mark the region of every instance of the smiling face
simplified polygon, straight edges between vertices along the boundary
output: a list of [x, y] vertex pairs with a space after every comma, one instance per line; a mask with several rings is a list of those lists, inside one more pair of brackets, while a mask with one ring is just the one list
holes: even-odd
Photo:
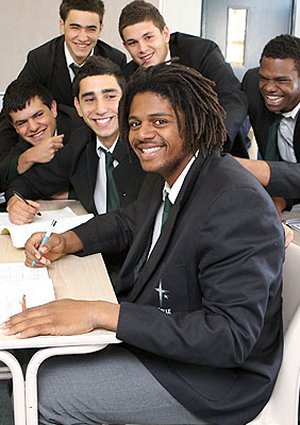
[[53, 136], [56, 128], [56, 119], [57, 113], [56, 102], [53, 101], [50, 108], [42, 102], [42, 100], [38, 97], [34, 97], [28, 102], [23, 110], [19, 110], [16, 112], [10, 112], [11, 121], [17, 133], [25, 140], [29, 143], [34, 146], [43, 141]]
[[156, 27], [152, 21], [144, 21], [125, 27], [122, 31], [124, 45], [130, 54], [133, 60], [138, 64], [147, 67], [161, 63], [165, 61], [169, 50], [169, 46], [170, 34], [168, 28], [166, 27], [161, 31]]
[[65, 39], [69, 52], [76, 63], [80, 65], [83, 64], [95, 46], [100, 35], [102, 28], [98, 13], [78, 10], [70, 10], [65, 21], [61, 20], [60, 25], [61, 33], [64, 34]]
[[263, 57], [261, 62], [259, 74], [259, 87], [267, 108], [272, 112], [285, 112], [290, 111], [300, 102], [300, 79], [293, 59], [289, 58], [285, 59], [272, 58], [268, 57]]
[[96, 75], [84, 78], [80, 81], [79, 92], [79, 98], [75, 97], [74, 101], [78, 114], [83, 118], [85, 122], [96, 134], [104, 145], [109, 149], [115, 141], [119, 134], [118, 115], [118, 108], [120, 99], [122, 95], [122, 91], [116, 79], [113, 75]]
[[175, 112], [168, 100], [152, 92], [136, 93], [131, 104], [128, 120], [129, 124], [129, 140], [130, 144], [140, 160], [142, 167], [145, 171], [157, 173], [163, 176], [170, 186], [174, 183], [192, 157], [193, 153], [185, 151], [185, 142], [180, 135]]

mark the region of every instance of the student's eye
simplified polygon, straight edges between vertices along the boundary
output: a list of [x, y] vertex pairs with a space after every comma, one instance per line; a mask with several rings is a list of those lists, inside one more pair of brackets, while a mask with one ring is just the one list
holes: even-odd
[[165, 119], [157, 119], [152, 122], [156, 125], [159, 125], [160, 126], [168, 123], [169, 122]]
[[130, 41], [126, 43], [128, 44], [127, 45], [131, 47], [137, 44], [137, 42], [135, 41]]
[[20, 121], [14, 124], [16, 128], [17, 127], [18, 128], [24, 126], [26, 123], [26, 121]]
[[130, 129], [136, 129], [140, 124], [140, 122], [136, 121], [131, 121], [133, 122], [129, 122], [129, 125]]
[[146, 36], [145, 39], [146, 40], [148, 41], [152, 39], [154, 37], [152, 36], [148, 35], [150, 36]]
[[90, 103], [94, 101], [94, 98], [92, 97], [86, 97], [82, 100], [86, 103]]
[[87, 31], [91, 33], [95, 33], [97, 30], [97, 28], [93, 28], [95, 27], [91, 28], [88, 28]]
[[45, 115], [44, 114], [43, 112], [39, 112], [36, 116], [37, 118], [41, 118]]
[[115, 100], [117, 96], [114, 94], [110, 94], [112, 95], [108, 95], [107, 94], [106, 99], [111, 100]]

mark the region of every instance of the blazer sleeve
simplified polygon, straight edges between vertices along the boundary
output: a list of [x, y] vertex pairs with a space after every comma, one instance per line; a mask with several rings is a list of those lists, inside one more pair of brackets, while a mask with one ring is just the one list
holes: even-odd
[[[197, 216], [181, 218], [187, 223], [185, 230], [188, 238], [180, 249], [181, 274], [177, 265], [177, 273], [171, 273], [176, 264], [172, 264], [172, 257], [178, 247], [180, 235], [173, 235], [174, 246], [165, 255], [164, 262], [167, 269], [159, 274], [163, 278], [172, 275], [172, 289], [178, 288], [178, 306], [181, 301], [183, 293], [188, 293], [190, 298], [190, 307], [184, 306], [171, 314], [167, 314], [159, 310], [157, 305], [152, 305], [145, 300], [145, 287], [141, 302], [122, 302], [117, 330], [117, 337], [126, 343], [162, 357], [188, 363], [213, 367], [235, 367], [242, 364], [254, 349], [258, 340], [276, 332], [280, 329], [281, 311], [281, 274], [284, 255], [284, 240], [282, 226], [270, 201], [252, 189], [231, 189], [221, 193], [209, 209], [205, 218]], [[200, 298], [200, 304], [197, 309], [193, 303]], [[191, 258], [196, 257], [197, 261], [191, 262]], [[152, 284], [153, 288], [157, 286], [157, 282]]]
[[33, 166], [26, 172], [12, 181], [7, 190], [5, 196], [8, 201], [13, 194], [13, 191], [21, 192], [25, 198], [34, 200], [39, 199], [49, 199], [54, 194], [64, 189], [70, 185], [69, 177], [73, 164], [72, 158], [74, 157], [73, 152], [74, 150], [72, 144], [68, 144], [56, 154], [56, 155], [48, 164], [36, 164]]
[[269, 184], [266, 188], [270, 195], [273, 197], [279, 196], [288, 199], [300, 200], [300, 163], [292, 163], [284, 161], [279, 161], [277, 162], [269, 162], [271, 172]]

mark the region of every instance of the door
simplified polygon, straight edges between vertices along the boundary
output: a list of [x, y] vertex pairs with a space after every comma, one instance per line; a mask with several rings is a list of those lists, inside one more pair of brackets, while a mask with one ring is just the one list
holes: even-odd
[[259, 65], [259, 58], [266, 43], [271, 39], [280, 34], [292, 34], [292, 29], [294, 2], [293, 0], [202, 0], [202, 18], [201, 33], [203, 37], [213, 40], [219, 45], [226, 60], [232, 64], [235, 73], [240, 80], [247, 69], [255, 67]]

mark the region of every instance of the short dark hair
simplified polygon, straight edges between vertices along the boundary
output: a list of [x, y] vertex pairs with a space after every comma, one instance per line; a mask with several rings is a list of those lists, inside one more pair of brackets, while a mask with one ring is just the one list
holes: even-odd
[[123, 92], [125, 88], [126, 82], [124, 77], [119, 66], [108, 58], [97, 56], [91, 56], [80, 69], [73, 82], [73, 93], [74, 97], [79, 97], [80, 85], [81, 80], [85, 78], [90, 76], [101, 75], [113, 75], [116, 79], [119, 85]]
[[165, 21], [163, 17], [160, 13], [158, 9], [152, 4], [143, 0], [135, 0], [125, 6], [122, 10], [119, 19], [119, 34], [123, 40], [122, 30], [126, 27], [140, 22], [147, 21], [152, 21], [157, 28], [162, 31], [166, 25]]
[[[185, 147], [188, 152], [195, 152], [199, 149], [204, 157], [214, 150], [220, 150], [226, 138], [226, 131], [224, 123], [225, 112], [219, 103], [217, 94], [213, 89], [214, 83], [201, 75], [197, 70], [182, 65], [171, 63], [173, 64], [161, 64], [147, 68], [140, 66], [130, 80], [122, 97], [119, 108], [120, 120], [119, 124], [121, 137], [122, 140], [128, 140], [129, 128], [128, 119], [133, 98], [139, 93], [152, 92], [168, 100], [176, 115], [179, 131], [181, 136], [185, 141]], [[183, 116], [183, 121], [179, 117]]]
[[100, 0], [63, 0], [60, 6], [59, 10], [61, 19], [64, 21], [66, 20], [68, 15], [71, 10], [76, 10], [92, 12], [97, 13], [99, 16], [100, 24], [102, 23], [105, 10], [104, 7], [104, 3]]
[[287, 34], [283, 34], [276, 37], [269, 41], [264, 48], [261, 55], [260, 60], [261, 64], [263, 57], [283, 59], [287, 59], [289, 58], [294, 60], [297, 71], [300, 77], [300, 38], [292, 35]]
[[5, 92], [3, 100], [3, 111], [9, 120], [11, 121], [11, 113], [23, 110], [30, 103], [31, 99], [37, 97], [50, 109], [53, 101], [53, 97], [49, 90], [45, 87], [39, 82], [35, 80], [25, 79], [19, 78], [10, 83]]

